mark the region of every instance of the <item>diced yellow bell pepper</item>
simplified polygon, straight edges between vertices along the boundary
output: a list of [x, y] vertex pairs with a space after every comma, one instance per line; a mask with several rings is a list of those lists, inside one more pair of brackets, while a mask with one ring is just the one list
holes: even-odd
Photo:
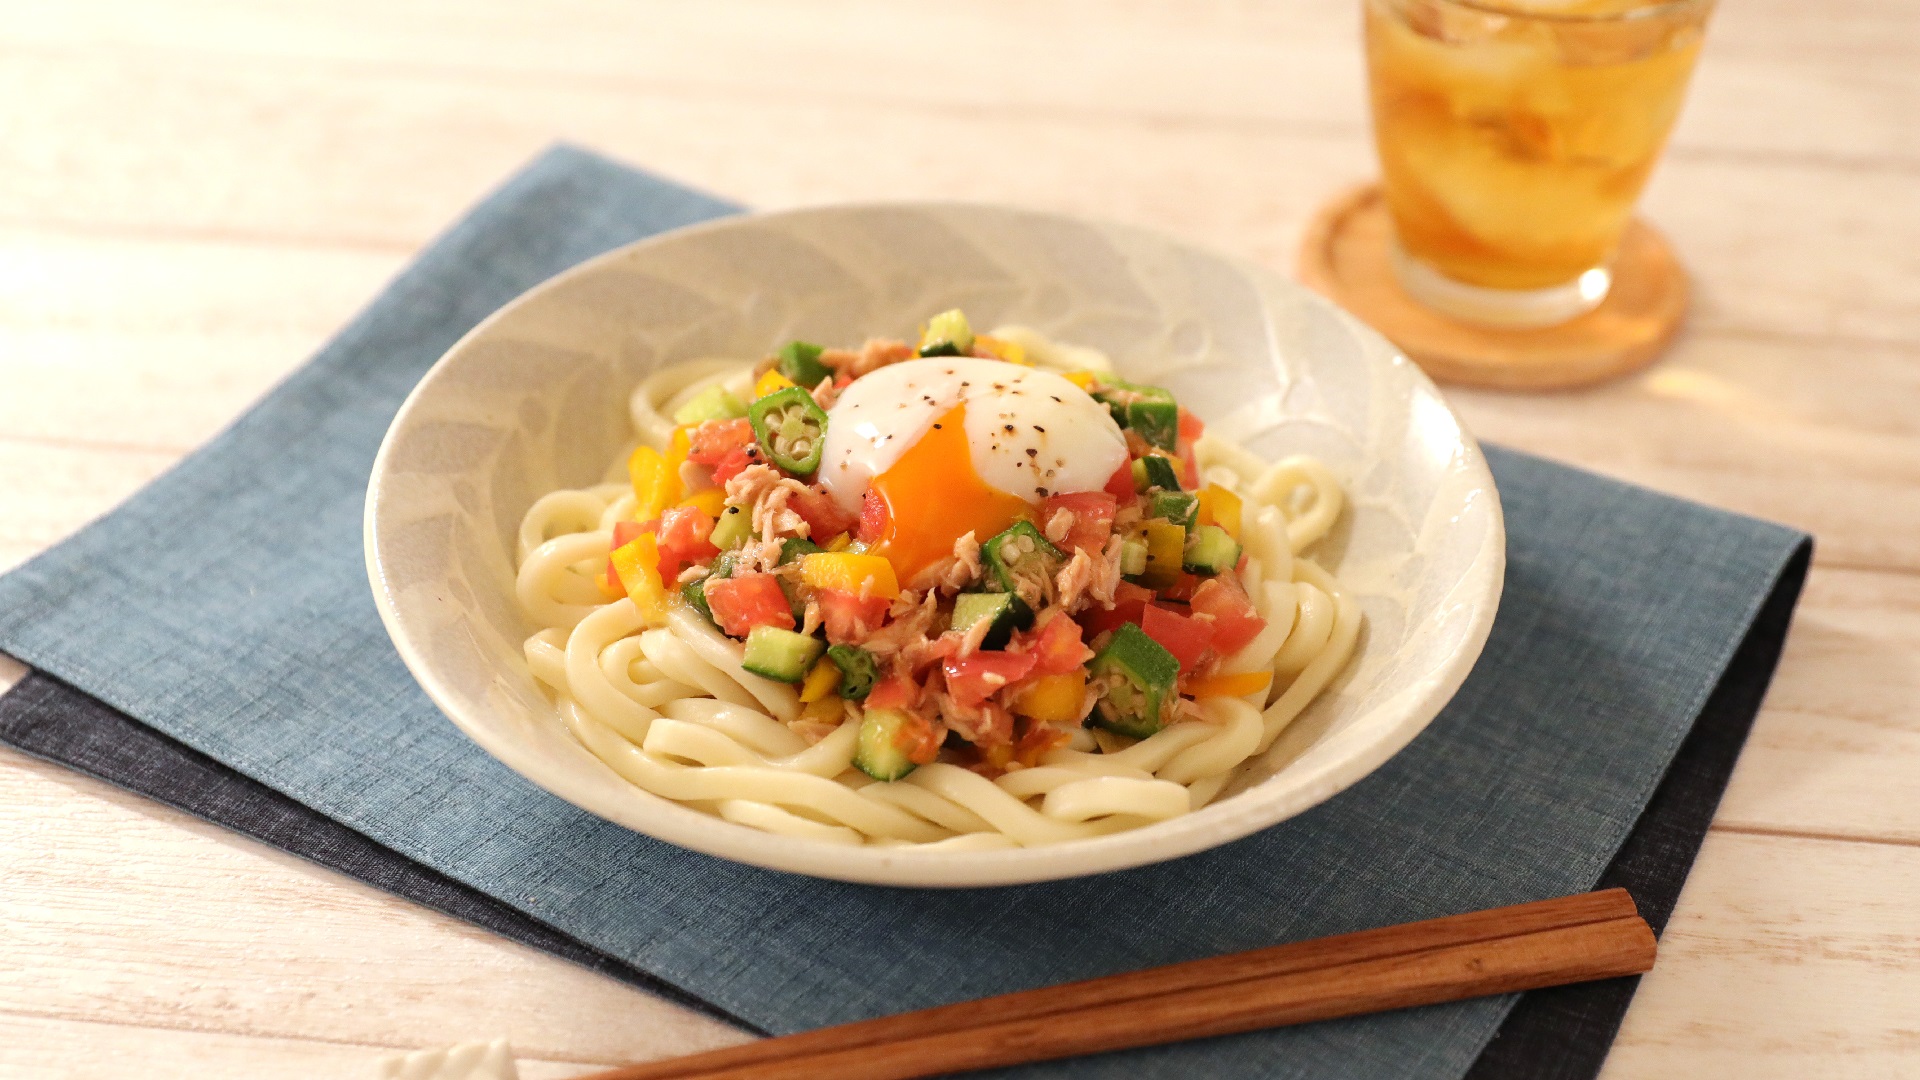
[[976, 335], [974, 345], [1001, 360], [1017, 364], [1031, 366], [1026, 356], [1024, 348], [1016, 342], [1000, 339], [986, 335]]
[[1150, 588], [1163, 588], [1176, 583], [1182, 570], [1186, 536], [1185, 527], [1160, 519], [1152, 519], [1146, 523], [1144, 531], [1148, 551], [1145, 571], [1141, 576], [1143, 584]]
[[848, 550], [852, 542], [851, 534], [842, 531], [826, 543], [823, 549], [829, 552], [840, 552]]
[[845, 718], [843, 699], [837, 694], [829, 693], [821, 697], [807, 702], [801, 714], [801, 719], [827, 724], [839, 722]]
[[634, 520], [644, 522], [657, 520], [665, 509], [678, 501], [680, 484], [674, 470], [670, 469], [666, 457], [652, 447], [641, 446], [631, 456], [628, 464], [630, 477], [636, 498]]
[[1010, 744], [998, 744], [981, 748], [980, 753], [985, 763], [993, 768], [1003, 770], [1015, 759], [1015, 747]]
[[1098, 373], [1087, 371], [1071, 371], [1063, 373], [1063, 377], [1083, 390], [1094, 383], [1098, 377]]
[[900, 590], [892, 563], [880, 556], [842, 552], [823, 552], [806, 556], [801, 567], [801, 579], [811, 587], [893, 599], [899, 596]]
[[680, 466], [686, 462], [690, 453], [690, 440], [693, 427], [684, 425], [675, 427], [665, 457], [669, 476], [677, 480], [680, 473]]
[[1219, 674], [1192, 680], [1186, 684], [1185, 691], [1187, 695], [1197, 699], [1212, 697], [1240, 697], [1264, 690], [1271, 684], [1273, 675], [1272, 670], [1232, 674]]
[[636, 605], [649, 626], [664, 625], [666, 617], [666, 596], [659, 572], [659, 553], [655, 533], [645, 532], [631, 542], [616, 549], [611, 554], [612, 565], [627, 595]]
[[1236, 541], [1240, 539], [1242, 516], [1242, 501], [1236, 494], [1220, 485], [1209, 483], [1197, 494], [1197, 525], [1217, 525]]
[[795, 384], [781, 373], [777, 368], [770, 368], [756, 382], [754, 390], [756, 399], [765, 397], [783, 390], [793, 387]]
[[842, 671], [836, 663], [823, 656], [810, 669], [802, 685], [799, 696], [803, 703], [816, 701], [836, 691], [843, 677]]
[[725, 508], [725, 490], [718, 488], [710, 488], [695, 493], [682, 500], [678, 505], [684, 507], [693, 507], [701, 510], [709, 517], [717, 520]]
[[610, 580], [607, 572], [602, 572], [596, 575], [596, 585], [603, 596], [609, 601], [617, 601], [625, 596], [624, 589], [617, 580]]
[[1087, 675], [1082, 671], [1042, 676], [1026, 684], [1013, 695], [1010, 705], [1014, 712], [1042, 722], [1067, 724], [1080, 720]]

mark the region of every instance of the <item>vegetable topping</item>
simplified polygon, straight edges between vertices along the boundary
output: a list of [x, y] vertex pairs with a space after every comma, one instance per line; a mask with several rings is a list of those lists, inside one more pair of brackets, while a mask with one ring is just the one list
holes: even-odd
[[[643, 446], [629, 460], [634, 514], [612, 526], [603, 590], [630, 598], [652, 626], [662, 624], [668, 604], [687, 606], [742, 643], [741, 667], [758, 676], [795, 686], [803, 708], [795, 728], [812, 741], [844, 721], [859, 723], [854, 765], [877, 781], [897, 780], [932, 760], [952, 760], [990, 775], [1039, 763], [1082, 725], [1104, 729], [1103, 741], [1138, 739], [1197, 715], [1193, 700], [1229, 696], [1256, 699], [1270, 690], [1271, 672], [1223, 673], [1223, 664], [1267, 627], [1242, 582], [1242, 499], [1219, 483], [1200, 484], [1192, 447], [1204, 428], [1167, 390], [1090, 371], [1065, 380], [1029, 366], [1020, 344], [976, 334], [957, 309], [930, 318], [916, 346], [874, 340], [856, 352], [791, 340], [757, 368], [750, 404], [715, 382], [673, 411], [676, 428], [666, 452]], [[868, 373], [901, 363], [942, 364], [922, 403], [921, 430], [849, 493], [836, 490], [826, 473], [848, 467], [836, 457], [823, 466], [835, 399]], [[1090, 409], [1113, 454], [1063, 480], [1071, 449], [1050, 450], [1048, 425]], [[983, 452], [1027, 486], [1018, 492], [986, 484], [970, 461]], [[893, 399], [868, 393], [851, 422], [882, 428]], [[1023, 413], [1022, 393], [1058, 409]], [[973, 397], [978, 379], [994, 380], [992, 398]], [[936, 398], [934, 383], [964, 396]]]

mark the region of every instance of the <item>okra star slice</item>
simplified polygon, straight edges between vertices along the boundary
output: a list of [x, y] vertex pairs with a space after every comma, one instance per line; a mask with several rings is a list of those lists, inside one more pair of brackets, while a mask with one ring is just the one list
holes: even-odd
[[1145, 739], [1163, 727], [1163, 708], [1175, 689], [1180, 663], [1169, 651], [1146, 634], [1136, 623], [1121, 623], [1103, 650], [1088, 664], [1092, 679], [1110, 682], [1095, 705], [1092, 718], [1096, 725], [1120, 735]]
[[776, 467], [795, 476], [810, 475], [818, 469], [823, 453], [828, 417], [805, 388], [794, 386], [759, 399], [749, 407], [748, 416], [754, 434], [762, 450]]
[[1062, 551], [1047, 540], [1031, 522], [1022, 520], [988, 540], [982, 547], [986, 570], [986, 582], [989, 588], [1014, 595], [1029, 608], [1026, 617], [1030, 621], [1033, 611], [1043, 607], [1048, 585], [1066, 556]]

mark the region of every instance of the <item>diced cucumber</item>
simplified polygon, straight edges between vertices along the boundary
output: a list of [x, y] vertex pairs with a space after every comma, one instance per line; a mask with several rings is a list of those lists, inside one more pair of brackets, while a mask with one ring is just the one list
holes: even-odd
[[1037, 609], [1043, 605], [1048, 585], [1066, 555], [1046, 539], [1031, 522], [1022, 520], [987, 541], [981, 548], [987, 570], [986, 581], [990, 588], [1017, 596], [1030, 608]]
[[742, 507], [728, 505], [721, 512], [709, 537], [712, 544], [724, 552], [739, 548], [752, 534], [751, 515]]
[[1120, 555], [1121, 571], [1124, 576], [1135, 576], [1145, 573], [1148, 560], [1148, 546], [1143, 539], [1136, 537], [1129, 537], [1123, 540]]
[[1243, 547], [1217, 525], [1204, 525], [1190, 532], [1184, 551], [1183, 568], [1188, 573], [1211, 576], [1233, 569], [1237, 565]]
[[681, 594], [684, 600], [710, 622], [715, 622], [705, 591], [705, 586], [708, 579], [704, 577], [687, 583], [681, 588]]
[[796, 683], [803, 681], [809, 668], [824, 650], [824, 643], [808, 635], [764, 625], [754, 627], [747, 637], [742, 667], [749, 672], [781, 682]]
[[1162, 398], [1134, 401], [1127, 406], [1128, 427], [1150, 445], [1171, 453], [1176, 450], [1178, 438], [1178, 407], [1169, 393], [1155, 389]]
[[1156, 490], [1148, 499], [1146, 516], [1150, 518], [1162, 518], [1185, 528], [1191, 528], [1197, 515], [1198, 499], [1196, 495], [1180, 490]]
[[1174, 691], [1180, 663], [1171, 653], [1146, 634], [1136, 623], [1123, 623], [1089, 665], [1091, 679], [1110, 682], [1095, 705], [1091, 718], [1098, 727], [1129, 737], [1146, 738], [1163, 728], [1162, 706]]
[[784, 540], [781, 547], [781, 553], [777, 565], [784, 566], [797, 561], [807, 555], [819, 553], [823, 550], [809, 539], [795, 537]]
[[725, 579], [732, 577], [741, 559], [741, 554], [737, 551], [727, 551], [718, 556], [709, 565], [709, 578]]
[[1007, 644], [1013, 630], [1030, 626], [1034, 617], [1033, 611], [1019, 596], [1009, 593], [963, 593], [955, 598], [951, 628], [965, 634], [983, 619], [990, 623], [981, 644], [982, 649], [999, 649]]
[[853, 765], [877, 781], [894, 781], [905, 777], [917, 768], [904, 744], [908, 736], [908, 727], [916, 721], [908, 713], [892, 709], [870, 709], [865, 711], [858, 733]]
[[922, 335], [918, 351], [920, 356], [925, 357], [967, 355], [974, 342], [974, 334], [964, 313], [958, 309], [952, 309], [933, 316], [929, 321]]
[[720, 385], [716, 384], [710, 386], [684, 404], [673, 413], [673, 420], [680, 425], [696, 425], [707, 421], [739, 418], [746, 415], [746, 406], [733, 394]]
[[810, 391], [832, 375], [832, 370], [819, 359], [824, 350], [821, 346], [796, 340], [785, 344], [778, 353], [778, 369], [783, 376], [796, 385]]
[[1176, 450], [1178, 435], [1178, 406], [1173, 396], [1163, 388], [1109, 379], [1106, 387], [1092, 395], [1107, 405], [1117, 424], [1133, 430], [1148, 444], [1169, 452]]
[[1157, 455], [1150, 455], [1133, 460], [1132, 471], [1136, 492], [1144, 492], [1154, 488], [1175, 491], [1181, 490], [1182, 485], [1170, 459]]
[[846, 699], [858, 701], [865, 700], [878, 678], [878, 666], [872, 654], [857, 646], [840, 644], [829, 647], [826, 651], [827, 658], [840, 668], [843, 678], [838, 692]]

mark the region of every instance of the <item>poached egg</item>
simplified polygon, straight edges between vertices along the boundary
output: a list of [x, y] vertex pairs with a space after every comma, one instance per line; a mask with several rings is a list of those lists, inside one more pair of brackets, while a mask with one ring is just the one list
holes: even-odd
[[886, 366], [850, 383], [831, 410], [818, 480], [843, 509], [859, 514], [869, 492], [877, 493], [888, 518], [874, 552], [888, 557], [904, 581], [951, 554], [955, 541], [970, 530], [982, 542], [1022, 517], [1033, 517], [1036, 506], [1052, 495], [1100, 490], [1129, 457], [1125, 439], [1106, 407], [1058, 373], [996, 360], [945, 356], [912, 360]]

